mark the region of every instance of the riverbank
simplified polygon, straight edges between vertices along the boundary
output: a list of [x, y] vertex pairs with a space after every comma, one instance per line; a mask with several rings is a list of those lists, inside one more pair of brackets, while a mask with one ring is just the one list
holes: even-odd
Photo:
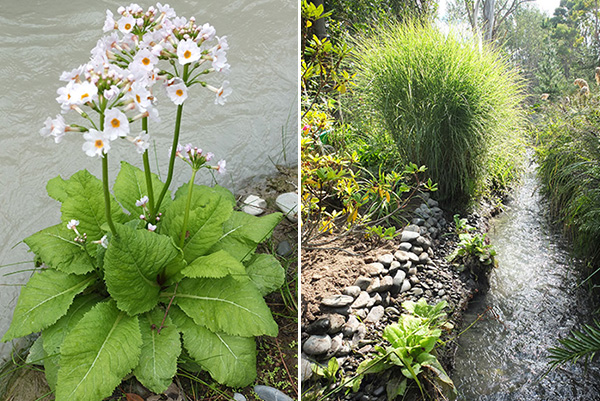
[[[455, 338], [462, 323], [462, 317], [469, 302], [482, 288], [468, 272], [461, 273], [446, 259], [458, 246], [455, 222], [441, 209], [436, 201], [425, 196], [422, 203], [415, 209], [412, 221], [395, 240], [370, 242], [357, 238], [338, 239], [323, 250], [303, 250], [301, 279], [302, 291], [302, 351], [301, 372], [304, 396], [319, 398], [325, 395], [330, 399], [368, 400], [384, 400], [388, 375], [368, 375], [357, 392], [346, 393], [340, 386], [354, 376], [360, 363], [373, 356], [376, 346], [383, 345], [382, 334], [385, 327], [398, 321], [401, 314], [406, 312], [402, 307], [403, 302], [424, 299], [430, 304], [447, 301], [448, 324], [446, 328], [454, 327], [443, 335], [445, 346], [438, 349], [438, 358], [448, 373], [453, 370], [456, 345]], [[326, 383], [314, 373], [316, 364], [326, 365], [334, 357], [340, 367], [334, 379]], [[487, 229], [487, 222], [495, 208], [485, 207], [485, 213], [474, 213], [468, 223], [480, 232]]]

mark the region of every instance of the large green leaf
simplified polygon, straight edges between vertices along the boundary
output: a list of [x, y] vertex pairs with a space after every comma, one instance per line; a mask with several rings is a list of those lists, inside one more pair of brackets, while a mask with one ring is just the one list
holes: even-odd
[[62, 317], [53, 325], [43, 330], [42, 334], [44, 350], [47, 356], [44, 360], [44, 367], [46, 378], [53, 391], [56, 387], [59, 364], [59, 357], [60, 347], [66, 336], [85, 314], [103, 298], [96, 294], [78, 295], [74, 300], [66, 315]]
[[249, 259], [255, 251], [258, 244], [270, 237], [274, 228], [281, 220], [283, 216], [281, 213], [274, 213], [261, 217], [253, 216], [243, 212], [233, 212], [230, 219], [223, 224], [223, 236], [210, 252], [214, 252], [221, 249], [225, 250], [241, 261], [245, 261]]
[[93, 270], [95, 262], [91, 255], [96, 253], [96, 245], [91, 246], [88, 254], [83, 244], [74, 241], [76, 234], [67, 228], [65, 223], [61, 223], [54, 226], [49, 227], [34, 234], [24, 240], [29, 247], [44, 263], [53, 268], [61, 271], [65, 273], [84, 274]]
[[207, 256], [202, 256], [195, 259], [186, 267], [182, 270], [182, 274], [187, 277], [194, 278], [220, 278], [230, 274], [234, 279], [243, 281], [248, 279], [244, 265], [225, 251], [220, 250]]
[[254, 338], [233, 336], [222, 333], [215, 333], [202, 326], [198, 325], [178, 308], [174, 307], [170, 311], [173, 321], [183, 334], [184, 345], [190, 356], [218, 382], [233, 387], [240, 387], [248, 385], [253, 382], [256, 377], [256, 347]]
[[156, 393], [161, 393], [166, 390], [177, 370], [177, 360], [181, 351], [181, 342], [178, 330], [173, 324], [170, 317], [168, 315], [164, 322], [164, 327], [158, 332], [162, 322], [165, 312], [162, 308], [156, 307], [156, 308], [140, 317], [140, 328], [142, 335], [142, 343], [141, 354], [138, 366], [134, 369], [134, 373], [138, 380], [145, 386]]
[[278, 260], [273, 255], [267, 254], [258, 254], [253, 256], [246, 267], [248, 275], [261, 293], [264, 296], [280, 288], [285, 283], [285, 272]]
[[[185, 240], [183, 248], [185, 259], [188, 263], [200, 256], [207, 254], [209, 250], [223, 235], [223, 224], [230, 216], [233, 210], [230, 200], [222, 195], [220, 191], [216, 191], [209, 187], [194, 185]], [[161, 226], [161, 232], [168, 234], [174, 239], [175, 243], [179, 245], [183, 227], [184, 213], [187, 200], [187, 191], [179, 190], [173, 202], [166, 211]]]
[[6, 341], [40, 331], [54, 323], [67, 312], [75, 296], [81, 292], [95, 281], [95, 275], [70, 275], [56, 270], [48, 269], [34, 274], [22, 290], [17, 303], [10, 328], [1, 340]]
[[[71, 176], [68, 180], [64, 180], [58, 177], [50, 181], [47, 186], [49, 194], [61, 200], [63, 204], [61, 209], [63, 224], [73, 219], [78, 220], [80, 224], [77, 228], [81, 234], [86, 233], [89, 240], [99, 240], [104, 234], [104, 230], [100, 227], [107, 222], [106, 217], [104, 203], [104, 194], [101, 180], [95, 177], [86, 170], [80, 170]], [[111, 195], [111, 213], [113, 221], [119, 223], [126, 222], [129, 218]]]
[[61, 355], [56, 394], [56, 401], [98, 401], [110, 395], [123, 378], [138, 364], [141, 350], [142, 340], [137, 316], [131, 317], [118, 309], [113, 301], [99, 303], [83, 316], [66, 337], [60, 348]]
[[149, 311], [157, 304], [160, 290], [160, 285], [156, 279], [163, 270], [180, 252], [173, 244], [170, 237], [145, 230], [138, 230], [124, 225], [116, 224], [116, 235], [111, 240], [104, 259], [105, 279], [109, 293], [116, 301], [119, 308], [132, 315]]
[[[198, 324], [206, 327], [215, 332], [223, 332], [233, 335], [245, 337], [263, 335], [277, 336], [278, 326], [273, 319], [270, 311], [263, 298], [254, 285], [249, 281], [245, 282], [237, 281], [230, 276], [218, 279], [194, 279], [186, 278], [181, 281], [175, 292], [174, 302], [189, 316]], [[173, 296], [173, 292], [166, 292], [160, 295], [169, 298]]]
[[[143, 208], [134, 204], [144, 196], [148, 196], [148, 189], [145, 174], [142, 170], [122, 160], [121, 165], [121, 169], [116, 178], [113, 188], [114, 194], [117, 199], [130, 213], [136, 217], [143, 213]], [[156, 174], [151, 174], [153, 193], [157, 196], [162, 190], [164, 185], [160, 180]], [[165, 196], [161, 204], [159, 211], [163, 213], [172, 201], [170, 191], [167, 191]]]

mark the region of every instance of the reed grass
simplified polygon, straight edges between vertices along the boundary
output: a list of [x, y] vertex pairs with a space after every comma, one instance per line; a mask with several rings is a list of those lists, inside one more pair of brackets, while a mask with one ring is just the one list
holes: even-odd
[[475, 197], [493, 190], [502, 190], [514, 179], [523, 154], [522, 133], [523, 112], [521, 106], [523, 85], [518, 75], [498, 52], [485, 46], [481, 50], [474, 42], [461, 40], [451, 34], [446, 36], [434, 26], [407, 23], [379, 29], [368, 37], [363, 37], [355, 42], [355, 62], [358, 70], [357, 85], [358, 98], [366, 114], [373, 109], [388, 133], [395, 140], [402, 163], [411, 162], [427, 166], [429, 175], [439, 186], [438, 198], [448, 204], [464, 204]]

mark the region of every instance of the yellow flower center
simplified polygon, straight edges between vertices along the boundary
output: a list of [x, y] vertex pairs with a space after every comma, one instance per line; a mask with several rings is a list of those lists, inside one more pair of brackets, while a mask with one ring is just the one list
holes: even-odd
[[136, 94], [136, 101], [139, 103], [141, 103], [141, 100], [140, 96]]
[[150, 59], [146, 57], [142, 59], [142, 63], [147, 66], [148, 65], [150, 64]]
[[95, 141], [95, 147], [99, 149], [103, 148], [103, 141], [99, 139]]
[[184, 53], [184, 58], [188, 59], [189, 58], [191, 57], [191, 51], [187, 50]]
[[126, 22], [125, 26], [124, 26], [126, 30], [130, 30], [132, 28], [131, 24], [127, 23]]
[[82, 93], [81, 100], [83, 100], [88, 97], [89, 97], [89, 94], [88, 93], [84, 93], [83, 95]]
[[176, 95], [178, 96], [182, 96], [184, 93], [182, 89], [177, 89], [176, 91]]
[[118, 128], [120, 125], [120, 120], [116, 118], [114, 118], [111, 120], [111, 124], [113, 128]]

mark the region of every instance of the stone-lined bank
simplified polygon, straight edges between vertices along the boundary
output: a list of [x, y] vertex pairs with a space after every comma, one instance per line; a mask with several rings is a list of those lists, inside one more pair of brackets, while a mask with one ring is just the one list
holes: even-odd
[[[356, 278], [353, 284], [331, 290], [331, 294], [323, 294], [317, 313], [311, 313], [311, 321], [306, 318], [303, 309], [301, 376], [305, 388], [309, 387], [313, 371], [311, 365], [316, 363], [325, 364], [329, 359], [336, 357], [345, 377], [351, 377], [360, 362], [365, 359], [377, 344], [381, 342], [381, 333], [388, 324], [395, 323], [403, 311], [401, 303], [408, 300], [416, 301], [424, 297], [430, 305], [443, 300], [449, 302], [450, 322], [458, 323], [466, 306], [474, 291], [474, 282], [460, 278], [459, 273], [444, 259], [452, 246], [451, 239], [456, 235], [446, 235], [454, 232], [454, 228], [443, 217], [444, 213], [434, 199], [428, 199], [415, 209], [412, 224], [406, 227], [398, 237], [393, 250], [375, 250], [357, 259], [356, 265], [361, 274]], [[361, 391], [344, 396], [342, 391], [333, 397], [370, 400], [385, 400], [386, 396], [378, 384], [363, 384]], [[441, 361], [451, 365], [451, 357], [441, 356]]]

